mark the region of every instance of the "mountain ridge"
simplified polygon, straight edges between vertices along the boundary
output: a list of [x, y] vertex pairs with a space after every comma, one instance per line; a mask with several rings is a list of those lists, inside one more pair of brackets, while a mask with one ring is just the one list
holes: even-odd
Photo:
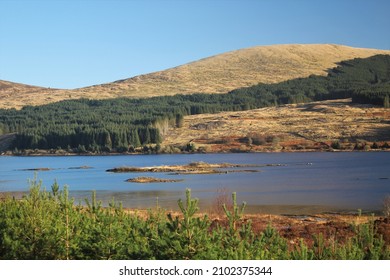
[[364, 58], [378, 54], [390, 54], [390, 50], [383, 50], [360, 48], [331, 44], [286, 44], [282, 45], [258, 46], [222, 53], [164, 70], [141, 75], [108, 83], [70, 90], [52, 89], [25, 85], [24, 90], [20, 83], [13, 91], [12, 82], [0, 81], [0, 108], [20, 108], [26, 105], [40, 105], [67, 99], [87, 98], [94, 99], [102, 99], [120, 97], [127, 97], [138, 98], [180, 94], [203, 93], [225, 93], [237, 88], [250, 86], [260, 83], [275, 83], [296, 78], [303, 78], [312, 75], [326, 75], [328, 70], [334, 67], [341, 61], [356, 58]]

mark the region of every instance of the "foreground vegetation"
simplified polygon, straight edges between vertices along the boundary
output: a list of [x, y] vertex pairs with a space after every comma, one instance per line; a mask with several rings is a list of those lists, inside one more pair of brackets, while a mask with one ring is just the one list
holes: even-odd
[[146, 217], [129, 213], [113, 202], [107, 208], [103, 208], [93, 195], [86, 207], [78, 206], [69, 198], [67, 189], [61, 190], [56, 182], [50, 192], [41, 189], [41, 183], [34, 180], [31, 183], [30, 193], [21, 200], [6, 198], [0, 202], [0, 259], [206, 259], [390, 259], [390, 249], [381, 237], [376, 234], [374, 222], [351, 226], [355, 234], [342, 243], [336, 239], [326, 240], [321, 233], [314, 237], [314, 243], [310, 246], [303, 241], [293, 246], [274, 229], [271, 224], [259, 234], [255, 234], [251, 227], [251, 222], [241, 220], [245, 205], [237, 206], [235, 193], [233, 193], [231, 207], [223, 206], [226, 223], [216, 224], [206, 215], [199, 214], [198, 200], [191, 197], [190, 189], [186, 191], [186, 201], [178, 200], [181, 214], [175, 216], [159, 209], [151, 210]]
[[[40, 106], [27, 106], [20, 110], [0, 110], [0, 135], [5, 134], [15, 133], [15, 139], [10, 148], [16, 151], [26, 149], [60, 149], [72, 152], [133, 152], [136, 148], [141, 147], [150, 152], [150, 144], [157, 144], [153, 148], [157, 151], [165, 133], [170, 126], [182, 127], [183, 123], [183, 116], [207, 113], [215, 113], [223, 111], [240, 111], [277, 105], [343, 98], [352, 98], [353, 102], [366, 103], [389, 107], [390, 85], [390, 55], [378, 55], [364, 59], [357, 59], [343, 62], [337, 67], [330, 70], [327, 77], [313, 75], [307, 78], [296, 79], [276, 84], [261, 84], [251, 87], [234, 90], [226, 94], [199, 94], [158, 97], [143, 99], [131, 99], [121, 98], [106, 100], [91, 100], [83, 99], [66, 101]], [[191, 145], [182, 148], [191, 152]]]

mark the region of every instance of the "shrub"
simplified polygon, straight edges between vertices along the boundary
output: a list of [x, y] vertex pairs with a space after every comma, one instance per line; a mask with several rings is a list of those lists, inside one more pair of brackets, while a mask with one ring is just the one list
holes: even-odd
[[383, 213], [385, 217], [390, 218], [390, 195], [387, 195], [383, 200]]
[[227, 188], [219, 188], [221, 189], [217, 189], [216, 193], [211, 205], [210, 212], [215, 215], [220, 216], [224, 215], [224, 213], [223, 204], [228, 210], [232, 211], [233, 203], [230, 195]]
[[[264, 231], [257, 234], [253, 233], [251, 221], [243, 219], [244, 204], [238, 206], [236, 193], [232, 193], [232, 201], [222, 204], [226, 219], [218, 224], [212, 224], [208, 216], [199, 214], [199, 200], [191, 197], [191, 191], [187, 188], [185, 200], [179, 200], [178, 203], [181, 213], [176, 216], [157, 207], [155, 211], [150, 211], [146, 217], [128, 213], [118, 204], [113, 201], [105, 208], [96, 198], [96, 194], [86, 201], [86, 206], [75, 205], [73, 200], [69, 198], [67, 187], [61, 189], [57, 183], [53, 184], [50, 192], [43, 190], [41, 182], [35, 179], [30, 182], [30, 193], [19, 200], [7, 196], [0, 201], [0, 259], [129, 259], [266, 259], [390, 259], [390, 250], [378, 234], [373, 219], [368, 224], [352, 225], [355, 234], [342, 244], [325, 239], [321, 233], [315, 236], [313, 245], [309, 246], [302, 241], [293, 248], [288, 248], [288, 243], [270, 223]], [[224, 199], [227, 190], [221, 190]], [[386, 205], [390, 205], [388, 197]]]
[[341, 145], [339, 141], [336, 141], [332, 142], [331, 147], [334, 149], [338, 149], [336, 150], [341, 149]]

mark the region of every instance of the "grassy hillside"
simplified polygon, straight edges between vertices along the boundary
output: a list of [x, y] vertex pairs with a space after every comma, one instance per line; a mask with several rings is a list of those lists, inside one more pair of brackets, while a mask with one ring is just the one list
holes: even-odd
[[292, 104], [276, 107], [270, 107], [238, 112], [223, 112], [216, 114], [208, 114], [185, 116], [181, 127], [170, 127], [162, 144], [163, 147], [181, 147], [191, 142], [194, 148], [208, 152], [290, 151], [299, 150], [327, 150], [333, 148], [339, 150], [369, 150], [373, 148], [386, 148], [390, 142], [390, 109], [364, 104], [353, 104], [350, 99], [323, 101], [302, 104]]
[[[370, 103], [389, 108], [390, 84], [390, 55], [377, 55], [366, 59], [360, 58], [342, 62], [339, 66], [331, 69], [326, 77], [312, 75], [306, 78], [300, 78], [274, 84], [263, 84], [234, 90], [226, 94], [201, 94], [166, 96], [139, 99], [121, 98], [102, 100], [92, 100], [84, 99], [65, 101], [39, 106], [26, 106], [21, 110], [12, 110], [0, 109], [0, 134], [16, 133], [13, 148], [20, 150], [28, 149], [65, 150], [72, 152], [127, 152], [141, 147], [149, 149], [146, 145], [153, 144], [160, 144], [163, 138], [167, 136], [168, 126], [182, 128], [184, 116], [227, 111], [240, 111], [296, 103], [345, 98], [357, 98], [357, 103]], [[344, 117], [332, 123], [326, 122], [333, 121], [329, 115], [315, 116], [320, 119], [321, 124], [327, 123], [326, 127], [340, 127], [336, 130], [341, 130], [344, 126], [352, 128], [359, 119], [346, 123]], [[237, 140], [252, 148], [253, 143], [258, 146], [255, 142], [276, 142], [269, 133], [259, 136], [244, 135]], [[304, 110], [297, 117], [297, 126], [304, 126], [306, 132], [317, 124], [309, 122]], [[196, 128], [201, 131], [205, 126], [207, 130], [223, 126], [223, 122], [216, 121]], [[291, 121], [286, 123], [284, 117], [290, 112], [286, 111], [282, 117], [283, 126], [293, 129]], [[344, 140], [348, 142], [359, 140], [354, 136], [345, 139], [328, 137], [334, 141]], [[241, 122], [249, 117], [238, 113], [234, 117]], [[230, 149], [229, 141], [222, 139], [220, 144], [224, 144], [224, 150]], [[191, 139], [186, 140], [188, 147], [184, 146], [185, 150], [195, 150], [191, 145]], [[236, 131], [244, 132], [244, 126], [230, 129], [229, 133]], [[375, 134], [372, 141], [381, 141], [381, 135]], [[205, 139], [214, 144], [218, 137], [213, 137]], [[323, 141], [317, 137], [307, 139], [316, 142]], [[369, 129], [374, 130], [374, 122], [370, 122]], [[302, 136], [302, 132], [296, 131], [293, 133]], [[387, 124], [385, 117], [380, 124]], [[256, 128], [263, 133], [265, 128]], [[264, 141], [256, 140], [263, 137]], [[383, 130], [388, 131], [388, 127]]]
[[[52, 96], [55, 96], [54, 92], [59, 90], [29, 85], [19, 83], [15, 83], [7, 81], [0, 80], [0, 108], [20, 108], [26, 104], [43, 104], [53, 102]], [[39, 99], [35, 102], [34, 99]]]
[[[338, 62], [358, 57], [364, 58], [378, 54], [390, 54], [390, 51], [370, 49], [354, 48], [345, 46], [325, 44], [315, 44], [311, 45], [279, 45], [254, 47], [225, 53], [207, 58], [163, 71], [148, 74], [106, 84], [71, 90], [56, 90], [18, 85], [17, 91], [9, 87], [5, 89], [0, 85], [0, 108], [20, 108], [26, 105], [39, 105], [67, 99], [87, 98], [96, 99], [102, 99], [120, 97], [147, 97], [179, 94], [204, 93], [224, 93], [237, 88], [249, 86], [261, 83], [275, 83], [301, 77], [306, 77], [310, 75], [326, 75], [328, 69], [335, 67]], [[0, 83], [11, 85], [7, 82], [0, 81]]]

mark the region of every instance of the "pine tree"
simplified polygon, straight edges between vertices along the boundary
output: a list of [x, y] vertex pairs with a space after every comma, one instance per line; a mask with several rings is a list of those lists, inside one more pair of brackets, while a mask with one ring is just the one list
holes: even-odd
[[390, 108], [390, 104], [389, 95], [386, 95], [384, 99], [383, 104], [384, 108]]
[[177, 128], [179, 128], [183, 127], [184, 123], [184, 118], [182, 114], [177, 114], [176, 117], [176, 121], [175, 123]]
[[112, 148], [112, 142], [111, 137], [109, 132], [106, 132], [105, 135], [104, 143], [104, 147], [110, 149]]

